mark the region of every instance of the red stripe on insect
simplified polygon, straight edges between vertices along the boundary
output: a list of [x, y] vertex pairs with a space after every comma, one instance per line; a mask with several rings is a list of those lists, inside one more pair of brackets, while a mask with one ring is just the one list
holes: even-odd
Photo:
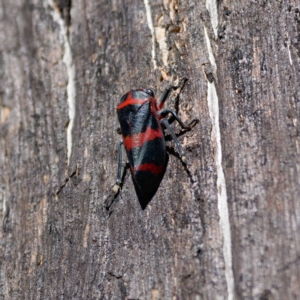
[[123, 138], [123, 142], [125, 147], [127, 151], [131, 150], [132, 148], [141, 147], [145, 142], [153, 140], [156, 138], [161, 138], [163, 137], [163, 133], [161, 129], [159, 128], [155, 130], [148, 126], [145, 132], [137, 133], [139, 134], [134, 134], [131, 136], [127, 136]]
[[162, 173], [164, 171], [164, 167], [160, 165], [161, 166], [156, 165], [152, 163], [146, 163], [144, 164], [135, 166], [135, 167], [131, 169], [134, 171], [148, 171], [154, 174], [154, 175], [158, 175]]
[[117, 110], [119, 110], [129, 105], [140, 104], [142, 104], [150, 100], [147, 99], [145, 100], [134, 98], [129, 94], [126, 99], [126, 100], [121, 103], [117, 106]]

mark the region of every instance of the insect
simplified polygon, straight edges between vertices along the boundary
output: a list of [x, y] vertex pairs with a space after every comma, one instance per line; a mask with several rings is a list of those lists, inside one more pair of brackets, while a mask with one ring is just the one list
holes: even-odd
[[166, 88], [159, 99], [156, 99], [152, 90], [148, 89], [138, 89], [129, 91], [121, 97], [120, 102], [117, 107], [117, 113], [121, 129], [122, 139], [118, 147], [118, 164], [117, 179], [113, 191], [117, 194], [122, 183], [121, 177], [122, 163], [122, 145], [124, 145], [126, 152], [133, 181], [138, 198], [143, 210], [155, 194], [163, 178], [166, 168], [168, 157], [166, 149], [165, 134], [165, 130], [167, 129], [174, 141], [177, 147], [179, 155], [183, 163], [186, 163], [186, 158], [176, 135], [170, 125], [169, 121], [166, 117], [171, 114], [184, 130], [191, 130], [199, 121], [199, 119], [193, 119], [188, 125], [184, 124], [174, 111], [167, 108], [163, 109], [164, 104], [171, 92], [172, 91], [184, 86], [188, 78], [182, 78], [177, 86], [170, 85]]

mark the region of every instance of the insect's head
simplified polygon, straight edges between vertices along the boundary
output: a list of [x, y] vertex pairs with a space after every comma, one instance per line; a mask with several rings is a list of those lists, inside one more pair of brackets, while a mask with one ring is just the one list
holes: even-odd
[[149, 95], [149, 96], [154, 97], [154, 93], [153, 90], [149, 89], [144, 89], [143, 91]]
[[146, 100], [147, 99], [152, 98], [154, 97], [154, 93], [153, 90], [149, 89], [138, 89], [130, 91], [132, 92], [132, 96], [133, 98]]
[[154, 92], [150, 89], [135, 89], [137, 90], [132, 90], [128, 92], [122, 96], [119, 103], [117, 107], [117, 109], [121, 109], [129, 105], [138, 105], [143, 104], [150, 101], [151, 102], [156, 102], [155, 98], [154, 97]]
[[121, 103], [129, 99], [136, 99], [143, 100], [147, 100], [150, 98], [154, 98], [154, 94], [153, 90], [149, 89], [135, 89], [137, 90], [132, 90], [124, 94], [121, 98], [119, 103]]

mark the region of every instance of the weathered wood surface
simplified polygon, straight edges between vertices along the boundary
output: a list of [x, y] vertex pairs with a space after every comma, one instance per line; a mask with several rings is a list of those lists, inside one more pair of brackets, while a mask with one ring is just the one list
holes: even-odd
[[[0, 296], [6, 299], [300, 299], [300, 158], [299, 154], [300, 110], [300, 1], [178, 1], [105, 1], [1, 0], [0, 6], [0, 195], [2, 202], [3, 228], [0, 233]], [[173, 98], [168, 103], [169, 108], [179, 106], [179, 113], [184, 121], [198, 116], [201, 120], [194, 130], [180, 137], [190, 163], [187, 170], [174, 155], [170, 155], [168, 168], [160, 189], [144, 211], [140, 207], [128, 172], [121, 193], [107, 212], [105, 205], [115, 179], [118, 135], [115, 108], [121, 95], [131, 88], [152, 87], [158, 96], [163, 87], [183, 76], [191, 78], [177, 101]]]

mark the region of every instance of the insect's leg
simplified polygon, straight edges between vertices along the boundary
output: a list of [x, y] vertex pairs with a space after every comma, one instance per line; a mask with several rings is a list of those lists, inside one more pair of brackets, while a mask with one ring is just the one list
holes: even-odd
[[159, 99], [158, 104], [159, 109], [161, 109], [163, 106], [169, 95], [172, 90], [175, 90], [179, 88], [180, 87], [184, 88], [183, 87], [185, 83], [188, 79], [189, 78], [183, 77], [176, 86], [170, 85], [165, 89]]
[[118, 193], [120, 186], [122, 182], [121, 176], [122, 168], [122, 149], [123, 141], [120, 141], [119, 145], [118, 146], [118, 162], [117, 173], [117, 177], [115, 185], [113, 187], [113, 191], [114, 193]]
[[182, 121], [173, 110], [169, 109], [164, 109], [160, 111], [159, 112], [158, 114], [163, 117], [166, 117], [169, 113], [173, 115], [173, 116], [183, 129], [189, 130], [193, 128], [199, 121], [200, 120], [196, 118], [191, 121], [188, 125], [184, 124]]
[[180, 159], [181, 157], [182, 162], [186, 164], [187, 161], [182, 149], [180, 142], [178, 140], [176, 135], [170, 125], [168, 121], [169, 120], [163, 119], [160, 122], [167, 128], [171, 135], [177, 147], [179, 153]]

